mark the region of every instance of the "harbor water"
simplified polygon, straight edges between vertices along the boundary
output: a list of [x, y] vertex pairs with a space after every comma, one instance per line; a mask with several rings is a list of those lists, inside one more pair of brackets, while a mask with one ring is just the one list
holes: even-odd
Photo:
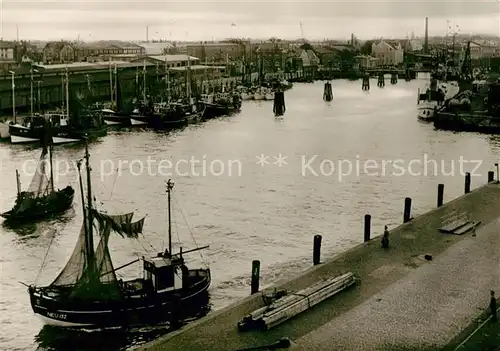
[[[167, 244], [167, 224], [165, 183], [170, 177], [175, 182], [173, 208], [173, 237], [175, 250], [192, 248], [196, 245], [211, 245], [201, 254], [187, 254], [188, 265], [193, 268], [206, 262], [211, 267], [213, 282], [210, 292], [212, 310], [218, 309], [249, 295], [251, 260], [261, 260], [261, 287], [310, 267], [312, 263], [312, 241], [315, 234], [323, 235], [322, 259], [326, 259], [363, 241], [363, 216], [372, 214], [372, 236], [382, 234], [384, 224], [393, 227], [402, 223], [404, 198], [413, 198], [413, 217], [435, 207], [438, 183], [445, 184], [445, 202], [464, 193], [464, 171], [472, 174], [472, 189], [484, 183], [498, 158], [500, 140], [494, 136], [436, 131], [432, 125], [417, 121], [417, 90], [425, 85], [426, 80], [416, 80], [378, 88], [372, 79], [370, 92], [361, 91], [361, 81], [332, 81], [333, 102], [323, 102], [323, 83], [298, 84], [285, 93], [286, 111], [282, 119], [273, 117], [273, 102], [245, 101], [240, 114], [213, 120], [172, 133], [159, 133], [143, 130], [114, 131], [90, 146], [94, 193], [99, 207], [111, 213], [136, 212], [135, 219], [147, 215], [143, 237], [136, 241], [113, 237], [109, 244], [115, 268], [143, 255], [161, 253]], [[51, 282], [71, 254], [82, 222], [81, 198], [75, 195], [74, 207], [61, 217], [16, 229], [0, 228], [0, 350], [117, 350], [141, 343], [166, 332], [168, 327], [98, 331], [68, 331], [47, 327], [32, 313], [25, 284], [42, 284]], [[40, 148], [2, 143], [0, 147], [0, 211], [10, 210], [16, 197], [15, 169], [20, 169], [22, 187], [28, 187], [34, 167], [30, 160], [39, 158]], [[56, 146], [54, 152], [56, 186], [62, 188], [69, 183], [78, 190], [78, 179], [74, 163], [84, 155], [83, 146]], [[139, 263], [118, 272], [125, 277], [141, 274]]]

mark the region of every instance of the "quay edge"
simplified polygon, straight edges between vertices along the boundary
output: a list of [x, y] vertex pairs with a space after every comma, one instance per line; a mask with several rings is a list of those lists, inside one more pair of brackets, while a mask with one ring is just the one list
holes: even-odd
[[[358, 245], [336, 256], [327, 262], [312, 267], [293, 278], [278, 282], [266, 290], [277, 288], [297, 291], [313, 284], [323, 277], [330, 277], [351, 271], [360, 279], [360, 284], [338, 295], [299, 315], [266, 333], [258, 332], [241, 333], [237, 331], [237, 323], [240, 318], [263, 305], [260, 293], [252, 295], [236, 303], [224, 308], [150, 343], [140, 346], [136, 350], [222, 350], [234, 351], [238, 349], [273, 343], [284, 337], [296, 340], [352, 309], [399, 280], [427, 262], [414, 259], [424, 254], [436, 257], [471, 234], [458, 235], [444, 234], [438, 232], [442, 221], [441, 217], [453, 211], [466, 211], [474, 221], [481, 221], [481, 227], [495, 220], [500, 212], [500, 204], [497, 200], [500, 195], [500, 185], [492, 182], [476, 189], [424, 214], [417, 216], [410, 221], [391, 230], [390, 238], [391, 246], [388, 252], [381, 249], [379, 240], [372, 240]], [[395, 268], [383, 277], [374, 277], [374, 273], [379, 269], [385, 267], [389, 263]], [[360, 216], [359, 237], [363, 240], [362, 216]], [[409, 261], [417, 267], [407, 266]], [[448, 342], [456, 335], [449, 335]], [[382, 222], [377, 217], [375, 221]]]

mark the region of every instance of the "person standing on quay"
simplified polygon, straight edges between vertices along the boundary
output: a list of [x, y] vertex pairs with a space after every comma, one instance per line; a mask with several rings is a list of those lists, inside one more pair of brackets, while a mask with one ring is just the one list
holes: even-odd
[[382, 248], [386, 248], [385, 249], [389, 248], [389, 233], [387, 225], [385, 225], [384, 230], [384, 232], [381, 243], [382, 244]]
[[490, 293], [491, 297], [490, 302], [490, 310], [492, 318], [492, 319], [495, 323], [497, 320], [497, 305], [494, 291], [491, 291]]

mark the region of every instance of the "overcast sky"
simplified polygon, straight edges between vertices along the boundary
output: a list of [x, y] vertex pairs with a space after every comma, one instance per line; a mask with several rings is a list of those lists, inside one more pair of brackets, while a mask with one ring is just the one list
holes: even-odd
[[1, 0], [1, 29], [4, 40], [15, 39], [18, 26], [20, 39], [58, 40], [63, 39], [100, 40], [104, 39], [141, 40], [146, 39], [146, 27], [149, 26], [149, 39], [162, 38], [176, 40], [205, 40], [240, 37], [268, 38], [273, 36], [283, 38], [301, 38], [301, 22], [304, 36], [311, 39], [336, 38], [348, 38], [352, 32], [360, 39], [402, 37], [415, 32], [415, 36], [424, 36], [425, 16], [429, 17], [429, 35], [446, 35], [448, 19], [455, 29], [457, 24], [461, 33], [471, 33], [500, 34], [500, 0], [438, 1], [409, 0], [389, 1], [300, 1], [218, 1], [124, 0], [88, 1], [60, 0], [45, 1], [41, 0]]

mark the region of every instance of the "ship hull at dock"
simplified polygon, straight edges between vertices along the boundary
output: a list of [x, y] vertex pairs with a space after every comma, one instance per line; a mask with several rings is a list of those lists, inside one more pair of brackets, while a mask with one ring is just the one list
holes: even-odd
[[198, 270], [190, 270], [190, 285], [186, 289], [139, 295], [125, 296], [117, 300], [89, 301], [67, 298], [57, 299], [57, 294], [67, 295], [69, 291], [61, 292], [54, 288], [49, 287], [43, 288], [29, 288], [30, 301], [34, 313], [41, 317], [46, 324], [63, 327], [90, 327], [96, 328], [120, 326], [145, 325], [169, 320], [172, 316], [184, 312], [181, 310], [199, 307], [199, 310], [208, 303], [208, 289], [211, 283], [210, 269], [200, 269]]
[[32, 128], [28, 127], [18, 124], [10, 124], [9, 127], [8, 132], [10, 136], [11, 143], [16, 144], [25, 143], [29, 143], [38, 142], [42, 137], [44, 133], [44, 128], [41, 126], [34, 127]]
[[[53, 128], [51, 131], [53, 144], [61, 144], [79, 142], [86, 138], [93, 139], [107, 135], [107, 129], [105, 124], [104, 126], [88, 129], [72, 129], [67, 127]], [[40, 142], [45, 132], [43, 127], [28, 128], [17, 124], [15, 125], [10, 125], [9, 128], [10, 140], [12, 144], [24, 144]]]
[[486, 133], [489, 134], [500, 134], [500, 118], [496, 118], [471, 111], [468, 113], [461, 112], [456, 114], [451, 112], [443, 112], [439, 113], [434, 120], [434, 126], [436, 129], [453, 131]]
[[204, 119], [209, 119], [231, 114], [234, 113], [238, 112], [240, 109], [241, 105], [232, 105], [226, 106], [228, 105], [215, 104], [205, 103], [205, 109], [204, 116], [203, 114]]
[[437, 107], [438, 107], [438, 103], [435, 101], [426, 101], [418, 105], [418, 110], [417, 114], [418, 118], [419, 119], [423, 121], [431, 121], [434, 119]]

